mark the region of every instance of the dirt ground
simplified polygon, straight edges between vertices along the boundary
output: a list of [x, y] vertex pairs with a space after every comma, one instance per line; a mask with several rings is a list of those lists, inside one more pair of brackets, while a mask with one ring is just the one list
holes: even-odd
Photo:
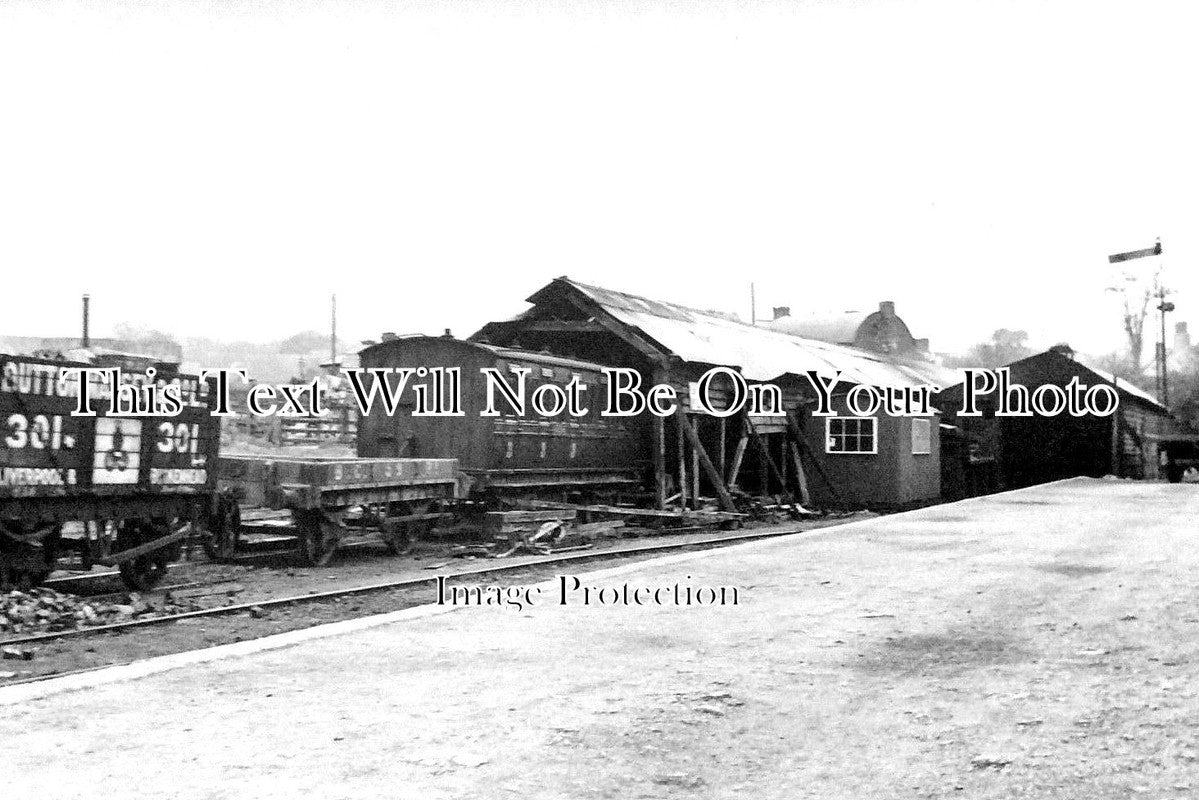
[[[478, 581], [491, 583], [550, 578], [562, 568], [537, 566], [545, 557], [521, 555], [500, 559], [452, 556], [453, 539], [422, 541], [408, 556], [390, 556], [381, 544], [367, 542], [341, 550], [328, 568], [300, 566], [298, 557], [276, 556], [249, 559], [236, 565], [211, 563], [197, 550], [194, 560], [173, 564], [161, 590], [137, 594], [139, 614], [131, 619], [197, 609], [248, 604], [407, 579], [428, 579], [491, 567], [528, 565], [528, 569]], [[0, 687], [28, 680], [249, 639], [346, 619], [408, 608], [434, 599], [431, 584], [417, 587], [331, 599], [313, 603], [180, 621], [164, 627], [154, 626], [80, 637], [69, 637], [19, 645], [32, 659], [0, 661]], [[596, 539], [593, 548], [573, 554], [594, 568], [607, 552], [671, 544], [703, 544], [723, 537], [825, 527], [863, 517], [859, 515], [773, 525], [754, 523], [739, 531], [709, 531], [675, 534], [636, 528], [618, 529], [621, 537]], [[131, 600], [118, 575], [74, 584], [57, 584], [60, 591], [83, 591], [100, 603], [128, 604]], [[656, 555], [628, 555], [619, 561], [649, 559]], [[0, 634], [0, 645], [23, 634]], [[55, 578], [71, 577], [62, 571]], [[185, 587], [171, 592], [170, 586]]]
[[698, 606], [547, 603], [525, 608], [470, 608], [81, 692], [56, 695], [6, 709], [0, 728], [6, 747], [5, 785], [19, 796], [92, 797], [97, 787], [137, 785], [142, 794], [165, 797], [233, 797], [811, 798], [1186, 798], [1199, 796], [1199, 546], [1194, 532], [1199, 496], [1193, 486], [1079, 480], [718, 551], [656, 560], [583, 580], [597, 586], [731, 586], [740, 590], [738, 605]]

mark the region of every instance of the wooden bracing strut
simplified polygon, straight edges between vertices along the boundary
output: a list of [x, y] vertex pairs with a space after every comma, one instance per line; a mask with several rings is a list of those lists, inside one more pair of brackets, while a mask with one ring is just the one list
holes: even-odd
[[[687, 417], [686, 413], [680, 406], [676, 414], [676, 420], [680, 429], [686, 437], [692, 448], [693, 462], [698, 462], [717, 494], [722, 509], [726, 511], [735, 511], [736, 507], [722, 475], [717, 471], [704, 448], [697, 432]], [[694, 485], [698, 488], [698, 476]]]
[[[783, 496], [787, 505], [791, 505], [797, 513], [802, 513], [806, 510], [801, 507], [787, 488], [787, 482], [784, 474], [771, 456], [765, 442], [757, 432], [750, 417], [743, 413], [742, 418], [750, 437], [754, 442], [758, 450], [759, 456], [769, 471], [779, 481]], [[763, 492], [767, 487], [763, 486]]]
[[[793, 411], [786, 411], [787, 424], [800, 448], [807, 450], [808, 446], [802, 434], [802, 430]], [[812, 453], [811, 460], [821, 478], [832, 494], [835, 500], [840, 503], [842, 499], [835, 484], [829, 479], [820, 462]]]

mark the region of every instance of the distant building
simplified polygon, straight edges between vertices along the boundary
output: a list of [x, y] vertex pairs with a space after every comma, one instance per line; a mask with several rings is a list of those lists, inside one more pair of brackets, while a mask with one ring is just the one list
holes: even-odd
[[1199, 364], [1199, 356], [1190, 336], [1187, 322], [1181, 321], [1175, 324], [1174, 340], [1169, 355], [1168, 363], [1171, 370], [1178, 372], [1193, 372]]
[[15, 355], [28, 355], [50, 358], [63, 358], [75, 360], [107, 360], [118, 364], [122, 358], [137, 362], [169, 364], [178, 367], [183, 361], [182, 347], [176, 343], [157, 340], [146, 340], [90, 337], [88, 348], [82, 347], [79, 337], [57, 337], [11, 336], [0, 335], [0, 352]]
[[801, 337], [854, 347], [889, 356], [924, 358], [929, 352], [929, 340], [915, 338], [902, 318], [897, 315], [893, 301], [881, 301], [876, 312], [848, 311], [834, 314], [803, 317], [791, 317], [789, 307], [774, 308], [774, 319], [761, 323], [763, 327]]

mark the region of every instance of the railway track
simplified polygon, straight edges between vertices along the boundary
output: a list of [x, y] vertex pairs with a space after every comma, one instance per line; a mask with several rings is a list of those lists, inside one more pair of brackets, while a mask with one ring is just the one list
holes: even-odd
[[[96, 584], [103, 584], [110, 581], [121, 581], [121, 576], [117, 570], [101, 572], [90, 572], [66, 575], [44, 581], [40, 586], [94, 599], [98, 599], [127, 594], [132, 590], [125, 588], [115, 591], [94, 592], [90, 587]], [[261, 547], [257, 549], [250, 549], [225, 562], [231, 564], [248, 564], [281, 557], [294, 557], [295, 547], [285, 549]], [[141, 593], [147, 595], [154, 595], [176, 590], [226, 582], [229, 578], [212, 578], [214, 579], [186, 583], [161, 585]], [[378, 547], [377, 543], [368, 541], [343, 542], [338, 551], [345, 552]], [[168, 571], [179, 566], [173, 563], [167, 566]]]
[[[253, 613], [311, 603], [319, 603], [346, 597], [422, 587], [435, 584], [439, 576], [449, 579], [494, 575], [561, 564], [624, 558], [641, 555], [677, 551], [712, 549], [755, 540], [774, 538], [809, 531], [810, 527], [744, 533], [699, 541], [663, 543], [601, 550], [591, 550], [552, 555], [529, 561], [489, 565], [426, 576], [413, 577], [321, 592], [248, 602], [174, 614], [144, 617], [110, 624], [34, 634], [0, 640], [0, 645], [8, 646], [39, 643], [70, 638], [88, 638], [135, 629], [171, 624], [184, 620], [233, 615], [245, 612]], [[46, 675], [9, 683], [5, 685], [46, 679], [55, 675]]]

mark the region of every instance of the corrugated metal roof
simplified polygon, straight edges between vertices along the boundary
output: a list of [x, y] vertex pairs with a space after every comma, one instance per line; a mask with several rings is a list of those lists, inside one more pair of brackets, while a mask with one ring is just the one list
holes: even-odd
[[1137, 398], [1163, 411], [1167, 411], [1166, 407], [1150, 394], [1131, 383], [1116, 376], [1112, 373], [1097, 367], [1080, 358], [1075, 355], [1070, 359], [1084, 368], [1094, 373], [1106, 383], [1114, 383], [1117, 389]]
[[[528, 361], [539, 364], [550, 364], [577, 370], [586, 370], [599, 373], [605, 366], [593, 362], [525, 349], [494, 345], [486, 342], [448, 338], [444, 336], [432, 336], [421, 334], [406, 334], [381, 342], [377, 342], [363, 348], [360, 353], [397, 347], [402, 347], [404, 343], [418, 341], [451, 342], [455, 344], [487, 351], [492, 357]], [[360, 356], [355, 356], [356, 362]]]
[[[704, 364], [739, 367], [746, 378], [756, 381], [771, 381], [786, 375], [803, 375], [812, 370], [830, 378], [839, 370], [843, 381], [874, 386], [914, 387], [930, 383], [928, 376], [933, 369], [940, 378], [952, 378], [957, 374], [935, 364], [921, 365], [887, 360], [854, 348], [800, 337], [747, 324], [730, 315], [661, 302], [577, 282], [565, 277], [553, 282], [566, 284], [585, 295], [622, 323], [637, 329], [669, 352], [686, 361]], [[536, 302], [539, 292], [529, 300]]]
[[1117, 390], [1134, 398], [1164, 413], [1169, 413], [1167, 408], [1163, 405], [1152, 395], [1124, 379], [1117, 377], [1112, 373], [1096, 366], [1075, 354], [1068, 355], [1058, 350], [1051, 349], [1004, 364], [1004, 368], [1014, 368], [1023, 363], [1055, 357], [1069, 361], [1091, 373], [1102, 382], [1109, 384], [1114, 384]]

